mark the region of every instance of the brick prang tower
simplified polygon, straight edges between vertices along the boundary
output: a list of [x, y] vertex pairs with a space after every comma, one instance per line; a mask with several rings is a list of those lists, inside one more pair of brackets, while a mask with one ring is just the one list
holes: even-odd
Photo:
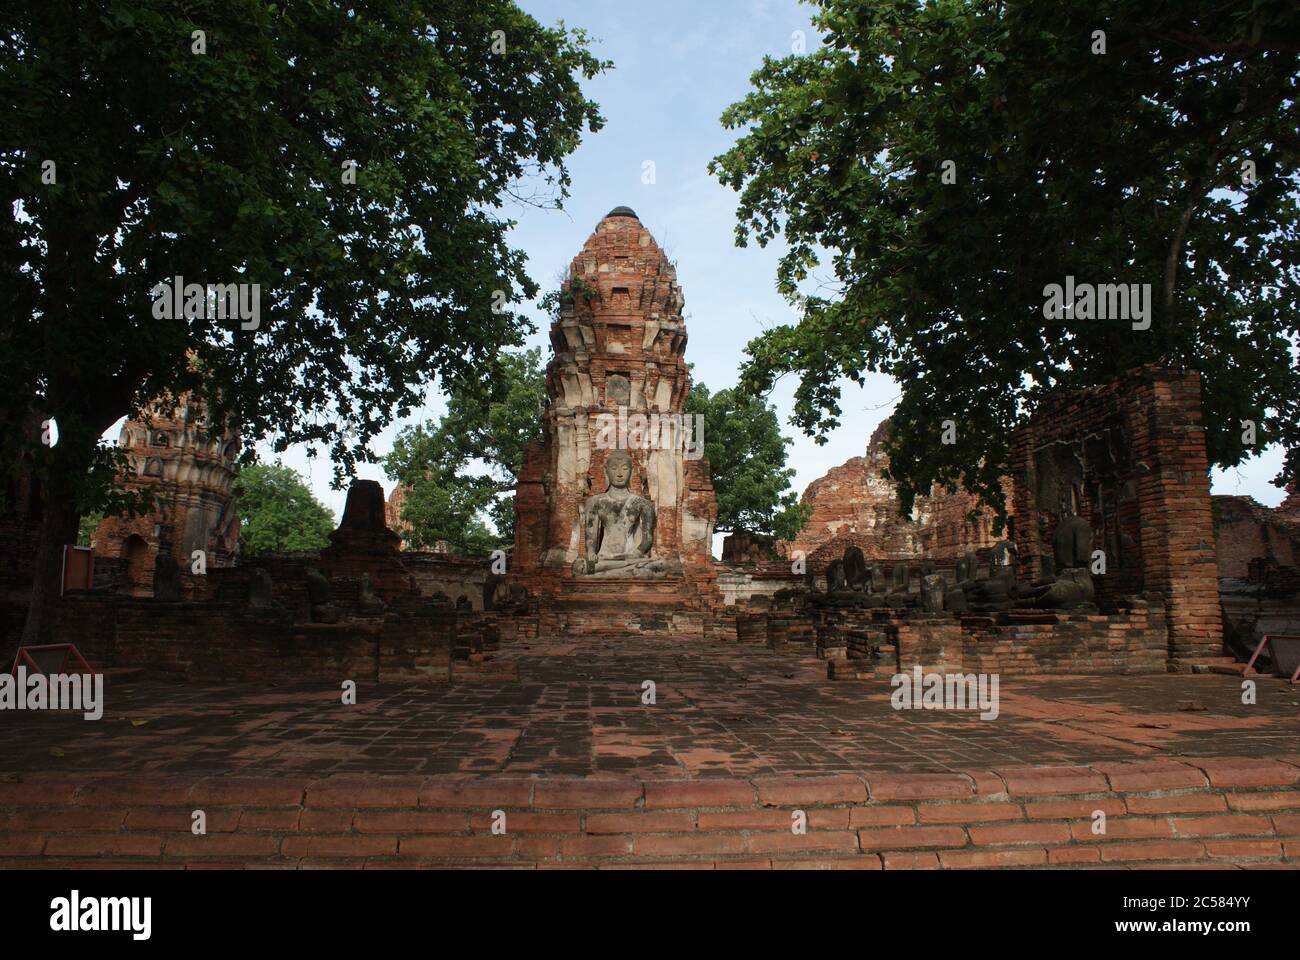
[[[561, 307], [549, 330], [553, 354], [547, 368], [548, 403], [543, 416], [543, 439], [527, 448], [516, 493], [516, 542], [511, 564], [512, 578], [542, 596], [572, 597], [575, 590], [571, 566], [584, 548], [580, 514], [584, 499], [605, 490], [604, 463], [610, 451], [598, 445], [599, 415], [682, 415], [691, 382], [685, 360], [687, 333], [682, 314], [684, 300], [673, 266], [631, 209], [619, 206], [602, 219], [573, 262], [561, 290]], [[652, 558], [682, 562], [683, 578], [657, 585], [624, 581], [624, 594], [660, 595], [667, 586], [678, 599], [695, 600], [712, 589], [711, 541], [718, 510], [706, 458], [690, 459], [682, 448], [629, 447], [634, 466], [631, 490], [653, 502], [657, 516]], [[608, 583], [580, 587], [589, 592], [612, 589]]]

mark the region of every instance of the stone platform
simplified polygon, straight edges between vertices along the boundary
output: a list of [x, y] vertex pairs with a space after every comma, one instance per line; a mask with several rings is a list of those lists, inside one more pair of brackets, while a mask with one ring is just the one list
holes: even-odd
[[[782, 867], [1139, 866], [1143, 865], [1290, 866], [1300, 864], [1300, 692], [1275, 678], [1258, 678], [1258, 705], [1242, 705], [1239, 678], [1216, 675], [1002, 677], [999, 718], [985, 721], [972, 712], [893, 710], [888, 682], [830, 683], [816, 658], [699, 641], [625, 639], [523, 642], [497, 661], [515, 666], [519, 680], [428, 687], [360, 682], [356, 706], [343, 706], [337, 684], [113, 682], [102, 722], [46, 713], [0, 713], [6, 747], [0, 766], [0, 866], [599, 866]], [[208, 835], [189, 833], [194, 809], [207, 813]], [[791, 833], [791, 816], [799, 809], [807, 816], [807, 833]], [[655, 682], [656, 704], [641, 703], [645, 680]], [[505, 811], [506, 834], [490, 831], [496, 810]], [[1098, 810], [1108, 817], [1104, 836], [1091, 831]]]

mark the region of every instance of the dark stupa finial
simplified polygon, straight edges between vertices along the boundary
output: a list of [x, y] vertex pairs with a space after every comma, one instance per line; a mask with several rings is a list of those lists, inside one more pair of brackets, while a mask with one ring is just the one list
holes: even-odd
[[639, 219], [634, 211], [630, 207], [624, 206], [617, 206], [605, 216], [610, 217], [622, 216], [625, 217], [630, 217], [634, 219]]

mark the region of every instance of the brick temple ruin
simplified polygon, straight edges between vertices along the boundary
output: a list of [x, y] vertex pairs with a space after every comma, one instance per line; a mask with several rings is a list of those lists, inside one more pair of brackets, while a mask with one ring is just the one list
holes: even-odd
[[[991, 514], [966, 493], [932, 489], [905, 518], [886, 474], [885, 423], [856, 457], [807, 488], [813, 519], [790, 544], [736, 532], [717, 561], [709, 551], [717, 510], [706, 451], [678, 442], [689, 383], [682, 293], [671, 264], [629, 208], [605, 216], [573, 262], [552, 331], [542, 440], [529, 448], [518, 482], [516, 544], [506, 560], [401, 548], [401, 488], [386, 501], [377, 481], [356, 480], [330, 544], [317, 552], [239, 557], [231, 503], [232, 437], [208, 438], [185, 405], [123, 429], [132, 483], [158, 490], [153, 516], [101, 523], [94, 584], [60, 599], [52, 640], [72, 642], [109, 681], [109, 723], [87, 724], [78, 716], [14, 715], [0, 796], [0, 866], [613, 866], [915, 868], [1146, 865], [1293, 865], [1300, 857], [1300, 763], [1291, 686], [1259, 678], [1259, 705], [1243, 705], [1240, 673], [1262, 634], [1300, 633], [1300, 504], [1294, 491], [1276, 511], [1241, 497], [1211, 497], [1198, 376], [1153, 366], [1127, 371], [1101, 387], [1049, 395], [1011, 438], [1007, 533], [995, 533]], [[11, 662], [22, 623], [39, 489], [17, 478], [0, 521], [0, 656]], [[935, 724], [892, 707], [893, 680], [922, 674], [1002, 676], [999, 722], [954, 710]], [[210, 836], [191, 834], [194, 806], [210, 810]], [[202, 575], [185, 562], [193, 548], [210, 552]], [[360, 700], [340, 703], [340, 682], [355, 681]], [[1096, 809], [1112, 818], [1107, 836], [1091, 830]], [[807, 814], [807, 833], [791, 833], [791, 811]], [[642, 699], [646, 679], [658, 682], [657, 707]], [[502, 835], [491, 826], [502, 810], [512, 826]]]
[[241, 446], [237, 430], [212, 428], [201, 401], [187, 394], [172, 404], [154, 404], [139, 418], [125, 421], [116, 444], [127, 455], [125, 489], [152, 491], [155, 505], [150, 512], [134, 517], [105, 516], [91, 537], [97, 561], [117, 569], [118, 579], [133, 596], [152, 596], [154, 570], [160, 555], [180, 567], [190, 567], [195, 550], [204, 552], [206, 564], [217, 567], [231, 565], [238, 550], [239, 520], [232, 491]]
[[[864, 452], [807, 487], [812, 519], [790, 544], [733, 534], [720, 562], [710, 555], [717, 506], [705, 452], [691, 447], [683, 295], [673, 266], [632, 210], [621, 206], [602, 219], [571, 265], [552, 327], [542, 439], [527, 449], [518, 484], [516, 542], [507, 561], [401, 548], [401, 489], [386, 501], [374, 480], [354, 483], [340, 527], [319, 553], [238, 559], [238, 524], [231, 497], [238, 437], [208, 434], [195, 403], [185, 400], [125, 425], [120, 440], [129, 456], [128, 485], [154, 488], [157, 509], [143, 518], [106, 518], [98, 527], [95, 587], [63, 598], [56, 630], [102, 664], [194, 676], [236, 677], [267, 669], [300, 675], [399, 676], [438, 682], [485, 668], [503, 644], [560, 636], [639, 637], [803, 650], [823, 660], [832, 680], [887, 676], [913, 669], [1088, 674], [1238, 670], [1264, 632], [1293, 632], [1300, 623], [1300, 512], [1294, 495], [1276, 512], [1244, 498], [1210, 496], [1197, 375], [1146, 366], [1101, 387], [1049, 396], [1013, 435], [1011, 471], [1004, 479], [1010, 533], [995, 536], [992, 513], [966, 492], [935, 489], [901, 517], [883, 446], [890, 421], [875, 430]], [[2, 570], [7, 644], [16, 639], [23, 595], [21, 557], [9, 557]], [[1, 523], [22, 544], [33, 497], [17, 490]], [[207, 551], [207, 573], [189, 572], [193, 550]]]
[[[561, 290], [561, 307], [549, 330], [553, 353], [545, 374], [548, 402], [543, 420], [543, 439], [527, 448], [515, 498], [516, 534], [509, 579], [536, 599], [544, 631], [621, 632], [649, 629], [702, 637], [717, 598], [711, 542], [718, 509], [707, 462], [687, 449], [691, 436], [681, 423], [690, 384], [686, 361], [687, 332], [682, 315], [684, 300], [673, 266], [631, 209], [621, 206], [605, 216], [574, 260]], [[595, 553], [592, 503], [608, 488], [608, 465], [616, 452], [629, 458], [628, 492], [650, 506], [643, 524], [648, 541], [642, 560], [597, 561], [617, 568], [588, 572], [575, 569]]]
[[[927, 496], [918, 496], [909, 517], [901, 515], [895, 486], [886, 475], [890, 460], [883, 447], [892, 422], [886, 418], [871, 435], [864, 455], [847, 460], [807, 486], [801, 501], [812, 508], [811, 518], [795, 540], [778, 546], [786, 556], [801, 552], [817, 567], [841, 556], [847, 547], [859, 547], [867, 560], [914, 559], [945, 559], [953, 563], [969, 551], [992, 548], [996, 542], [993, 512], [965, 490], [948, 491], [936, 485]], [[1003, 493], [1010, 499], [1012, 484], [1006, 477]]]

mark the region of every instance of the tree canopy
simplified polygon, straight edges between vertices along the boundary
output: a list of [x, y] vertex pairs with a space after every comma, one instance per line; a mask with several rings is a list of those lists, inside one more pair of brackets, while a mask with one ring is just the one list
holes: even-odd
[[[740, 387], [763, 395], [785, 373], [799, 376], [793, 421], [819, 440], [839, 423], [841, 377], [861, 383], [865, 370], [891, 374], [902, 388], [888, 450], [903, 509], [934, 483], [963, 484], [1000, 508], [999, 478], [1008, 468], [1010, 431], [1048, 390], [1094, 385], [1145, 362], [1198, 370], [1203, 380], [1208, 449], [1212, 463], [1228, 467], [1251, 455], [1241, 421], [1255, 423], [1258, 446], [1280, 441], [1289, 451], [1283, 479], [1298, 476], [1300, 369], [1296, 366], [1298, 78], [1300, 9], [1289, 0], [1197, 5], [1157, 0], [1101, 0], [1083, 5], [974, 0], [818, 0], [814, 21], [825, 42], [807, 55], [763, 60], [748, 96], [725, 111], [723, 122], [743, 132], [710, 169], [740, 194], [736, 242], [786, 240], [776, 285], [802, 315], [750, 341]], [[1149, 328], [1138, 330], [1128, 318], [1090, 319], [1081, 311], [1045, 317], [1048, 286], [1080, 283], [1149, 285]], [[942, 443], [946, 418], [957, 423], [956, 443]]]
[[[541, 438], [541, 415], [547, 398], [539, 348], [520, 352], [502, 352], [479, 380], [463, 381], [448, 396], [448, 410], [438, 421], [406, 427], [399, 434], [384, 464], [388, 476], [407, 487], [403, 518], [409, 525], [404, 538], [414, 548], [431, 548], [439, 540], [446, 540], [464, 553], [479, 554], [513, 543], [514, 521], [513, 495], [526, 444]], [[490, 517], [495, 533], [484, 521]]]
[[[580, 85], [604, 69], [581, 30], [544, 27], [508, 0], [384, 0], [357, 6], [260, 0], [119, 0], [94, 6], [52, 0], [0, 10], [0, 100], [6, 107], [0, 146], [0, 300], [0, 462], [26, 462], [43, 475], [47, 506], [35, 581], [55, 584], [58, 546], [76, 535], [76, 516], [106, 500], [114, 454], [96, 440], [119, 416], [139, 413], [148, 402], [193, 391], [218, 423], [234, 418], [248, 446], [267, 437], [277, 452], [298, 441], [326, 444], [341, 483], [382, 427], [417, 406], [435, 377], [446, 386], [478, 375], [502, 347], [519, 343], [531, 326], [512, 306], [536, 295], [521, 252], [507, 243], [506, 200], [560, 205], [570, 183], [564, 159], [604, 121]], [[199, 297], [168, 319], [158, 284], [236, 285], [258, 315], [223, 316]], [[42, 447], [25, 427], [29, 409], [58, 423], [58, 446]], [[37, 586], [32, 608], [48, 610], [49, 591]]]
[[275, 464], [248, 464], [240, 472], [233, 489], [240, 521], [239, 546], [240, 554], [247, 557], [269, 552], [306, 552], [318, 550], [328, 545], [328, 535], [335, 527], [333, 514], [318, 501], [301, 475], [287, 465]]
[[727, 388], [712, 394], [705, 385], [693, 383], [685, 404], [686, 414], [704, 416], [704, 453], [707, 458], [718, 503], [717, 531], [748, 531], [792, 540], [807, 520], [811, 509], [797, 502], [797, 493], [788, 489], [795, 471], [787, 466], [787, 447], [792, 441], [782, 435], [775, 409], [754, 397], [745, 397]]

